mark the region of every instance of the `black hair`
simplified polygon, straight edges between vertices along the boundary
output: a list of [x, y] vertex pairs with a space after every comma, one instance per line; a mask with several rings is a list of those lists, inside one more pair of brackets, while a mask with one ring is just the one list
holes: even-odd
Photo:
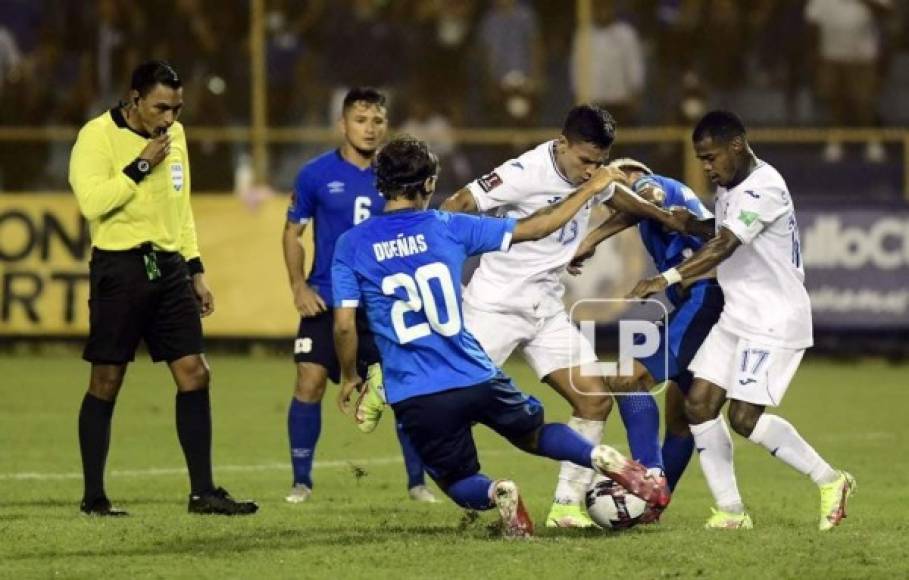
[[741, 119], [734, 113], [727, 111], [715, 110], [709, 112], [702, 117], [695, 127], [692, 134], [692, 140], [696, 143], [707, 138], [711, 138], [716, 141], [726, 143], [737, 137], [745, 137], [746, 133], [746, 129]]
[[563, 125], [562, 134], [571, 143], [590, 143], [602, 149], [607, 149], [614, 143], [616, 132], [616, 124], [614, 119], [608, 111], [596, 105], [586, 104], [574, 107], [570, 110]]
[[357, 102], [363, 102], [380, 107], [386, 107], [386, 96], [375, 88], [369, 87], [356, 87], [349, 90], [345, 96], [343, 101], [342, 110], [345, 112]]
[[439, 166], [438, 159], [425, 142], [408, 135], [403, 135], [395, 138], [382, 147], [376, 158], [376, 187], [387, 200], [397, 199], [401, 195], [410, 200], [416, 199], [417, 195], [427, 195], [424, 185], [427, 179], [438, 174]]
[[179, 76], [170, 64], [162, 60], [151, 60], [143, 63], [136, 67], [132, 73], [130, 88], [138, 92], [140, 97], [145, 97], [158, 83], [169, 87], [175, 89], [182, 87], [182, 82]]

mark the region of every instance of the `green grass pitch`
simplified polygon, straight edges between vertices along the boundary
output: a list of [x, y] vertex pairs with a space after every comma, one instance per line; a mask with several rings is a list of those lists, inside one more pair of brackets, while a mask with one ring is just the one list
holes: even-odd
[[[559, 466], [552, 462], [522, 454], [484, 428], [475, 429], [484, 470], [493, 477], [511, 477], [519, 483], [538, 528], [538, 538], [527, 543], [506, 542], [488, 535], [492, 512], [471, 521], [452, 502], [421, 506], [406, 499], [404, 470], [390, 422], [364, 436], [336, 410], [333, 389], [325, 399], [312, 502], [300, 506], [283, 503], [291, 480], [286, 435], [286, 409], [292, 389], [293, 363], [279, 358], [241, 358], [211, 355], [213, 370], [216, 480], [236, 496], [257, 498], [262, 510], [250, 518], [193, 517], [186, 513], [187, 481], [174, 427], [173, 388], [166, 368], [141, 361], [131, 367], [115, 413], [107, 483], [110, 497], [133, 513], [131, 518], [113, 521], [80, 517], [77, 505], [82, 488], [75, 420], [89, 367], [75, 356], [0, 358], [0, 578], [543, 578], [856, 578], [909, 576], [907, 490], [907, 367], [871, 361], [840, 363], [810, 359], [802, 366], [781, 410], [832, 464], [850, 469], [860, 485], [843, 526], [824, 536], [816, 530], [818, 495], [814, 485], [749, 442], [735, 436], [738, 480], [757, 527], [751, 532], [730, 533], [702, 531], [711, 501], [695, 457], [661, 524], [613, 534], [543, 529]], [[549, 420], [565, 420], [569, 408], [535, 380], [523, 362], [506, 367], [521, 387], [545, 401]], [[627, 449], [617, 412], [608, 425], [607, 441]]]

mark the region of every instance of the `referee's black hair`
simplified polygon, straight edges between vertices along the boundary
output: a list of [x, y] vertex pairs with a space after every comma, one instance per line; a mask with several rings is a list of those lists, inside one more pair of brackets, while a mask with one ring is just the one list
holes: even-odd
[[728, 111], [718, 110], [714, 110], [705, 114], [695, 127], [692, 134], [692, 140], [696, 143], [707, 138], [711, 138], [715, 141], [719, 142], [726, 143], [737, 137], [745, 137], [746, 133], [746, 129], [741, 119], [734, 113]]
[[408, 135], [403, 135], [395, 138], [382, 147], [376, 158], [376, 187], [386, 200], [393, 200], [402, 195], [409, 200], [414, 200], [419, 195], [424, 197], [427, 193], [424, 186], [427, 179], [438, 174], [439, 162], [437, 156], [431, 152], [425, 142]]
[[602, 149], [610, 148], [615, 139], [616, 131], [616, 122], [610, 113], [601, 107], [590, 104], [577, 105], [570, 110], [563, 125], [562, 134], [570, 143], [590, 143]]
[[354, 87], [348, 91], [343, 100], [342, 109], [345, 112], [357, 102], [363, 102], [380, 107], [386, 107], [386, 96], [375, 88], [369, 87]]
[[173, 89], [182, 88], [182, 82], [174, 68], [168, 62], [161, 60], [151, 60], [143, 63], [136, 67], [132, 73], [130, 89], [138, 92], [140, 97], [145, 97], [158, 83]]

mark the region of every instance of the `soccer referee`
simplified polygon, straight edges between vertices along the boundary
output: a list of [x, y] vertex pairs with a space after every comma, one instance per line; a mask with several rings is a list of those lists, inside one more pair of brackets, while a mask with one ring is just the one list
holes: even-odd
[[191, 486], [188, 508], [191, 513], [234, 515], [254, 513], [258, 508], [253, 501], [238, 501], [213, 483], [211, 459], [212, 430], [209, 393], [210, 371], [203, 354], [201, 318], [214, 312], [213, 297], [205, 282], [190, 202], [190, 171], [184, 128], [177, 120], [183, 104], [181, 79], [168, 63], [152, 60], [137, 67], [132, 74], [129, 100], [88, 122], [79, 133], [70, 161], [69, 180], [83, 215], [89, 221], [93, 248], [90, 264], [90, 334], [82, 357], [91, 363], [90, 383], [80, 409], [78, 429], [84, 477], [83, 513], [101, 516], [124, 516], [126, 512], [112, 506], [105, 492], [103, 477], [109, 446], [113, 409], [129, 363], [133, 361], [140, 339], [144, 339], [153, 362], [166, 361], [177, 386], [176, 421], [178, 436], [187, 463]]

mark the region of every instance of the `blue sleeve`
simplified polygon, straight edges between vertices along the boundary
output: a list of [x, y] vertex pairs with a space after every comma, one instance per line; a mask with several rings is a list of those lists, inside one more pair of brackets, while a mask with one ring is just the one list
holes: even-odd
[[513, 232], [518, 221], [513, 218], [502, 218], [454, 213], [447, 214], [449, 230], [453, 236], [465, 249], [466, 255], [475, 255], [493, 251], [507, 251], [510, 246]]
[[313, 216], [315, 211], [317, 187], [314, 185], [314, 181], [310, 175], [311, 171], [305, 166], [298, 174], [294, 182], [293, 191], [290, 205], [287, 212], [287, 221], [295, 223], [307, 223]]
[[336, 246], [331, 268], [334, 308], [358, 307], [360, 299], [360, 287], [353, 266], [353, 254], [351, 250], [350, 236], [345, 233], [339, 239]]

